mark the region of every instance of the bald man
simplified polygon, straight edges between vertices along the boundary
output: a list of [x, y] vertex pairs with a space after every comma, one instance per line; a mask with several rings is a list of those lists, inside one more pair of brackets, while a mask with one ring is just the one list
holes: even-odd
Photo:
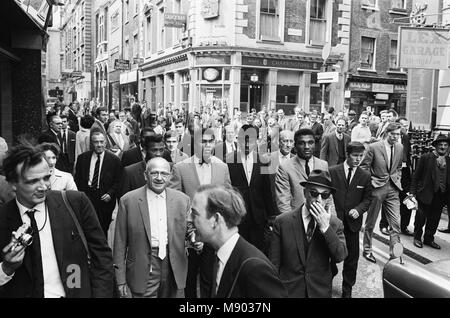
[[190, 200], [188, 196], [177, 190], [167, 188], [171, 175], [170, 165], [164, 158], [156, 157], [147, 162], [145, 173], [146, 185], [142, 187], [127, 193], [121, 198], [116, 223], [114, 246], [114, 262], [116, 266], [116, 278], [119, 292], [121, 297], [148, 298], [183, 298], [187, 274], [187, 256], [185, 252], [186, 221], [190, 208]]

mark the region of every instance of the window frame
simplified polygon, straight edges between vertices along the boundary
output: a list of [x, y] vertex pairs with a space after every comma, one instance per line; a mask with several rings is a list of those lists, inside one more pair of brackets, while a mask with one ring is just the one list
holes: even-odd
[[[367, 71], [375, 71], [376, 69], [376, 50], [377, 38], [368, 36], [361, 36], [360, 55], [360, 65], [358, 69], [358, 70]], [[372, 39], [373, 41], [373, 50], [372, 54], [373, 54], [372, 64], [370, 68], [366, 68], [362, 66], [362, 53], [363, 45], [362, 47], [363, 39], [364, 38]]]
[[311, 7], [312, 1], [318, 1], [316, 0], [308, 0], [306, 4], [307, 5], [306, 10], [306, 15], [305, 40], [305, 44], [308, 46], [319, 47], [323, 47], [327, 43], [331, 43], [332, 29], [332, 17], [333, 13], [332, 6], [332, 2], [329, 0], [325, 0], [324, 9], [325, 10], [324, 14], [326, 25], [325, 41], [323, 42], [315, 41], [311, 39]]
[[270, 42], [277, 42], [284, 43], [285, 25], [285, 0], [275, 0], [278, 4], [277, 13], [278, 11], [278, 33], [276, 37], [272, 37], [267, 35], [261, 35], [261, 7], [262, 1], [271, 1], [269, 0], [256, 0], [256, 24], [255, 37], [257, 41]]

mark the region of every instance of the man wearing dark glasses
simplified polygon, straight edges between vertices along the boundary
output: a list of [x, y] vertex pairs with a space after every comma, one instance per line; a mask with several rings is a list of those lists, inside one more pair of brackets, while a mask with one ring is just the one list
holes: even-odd
[[343, 222], [324, 208], [326, 200], [337, 190], [332, 186], [329, 171], [313, 170], [306, 181], [300, 182], [304, 188], [305, 204], [291, 212], [283, 213], [275, 219], [272, 239], [269, 254], [269, 258], [276, 267], [288, 292], [288, 297], [331, 298], [332, 292], [332, 263], [339, 263], [347, 257], [347, 249], [345, 240]]
[[348, 255], [344, 262], [343, 270], [342, 295], [343, 298], [351, 298], [353, 285], [355, 284], [356, 278], [359, 255], [359, 233], [362, 223], [363, 213], [368, 210], [371, 200], [371, 190], [372, 190], [370, 173], [358, 167], [364, 156], [365, 146], [359, 142], [350, 142], [346, 148], [347, 158], [345, 162], [330, 168], [331, 179], [333, 187], [337, 189], [336, 193], [333, 197], [337, 216], [344, 224], [344, 232], [348, 251]]

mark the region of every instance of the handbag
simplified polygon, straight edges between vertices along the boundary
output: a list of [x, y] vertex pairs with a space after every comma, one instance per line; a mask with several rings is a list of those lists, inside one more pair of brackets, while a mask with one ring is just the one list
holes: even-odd
[[87, 241], [83, 230], [71, 206], [68, 201], [66, 191], [61, 191], [62, 198], [66, 207], [74, 222], [81, 239], [87, 255], [87, 260], [88, 268], [91, 268], [91, 256], [88, 247]]

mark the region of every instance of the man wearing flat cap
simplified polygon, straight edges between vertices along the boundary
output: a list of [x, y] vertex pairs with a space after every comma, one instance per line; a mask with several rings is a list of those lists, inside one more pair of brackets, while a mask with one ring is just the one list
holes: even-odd
[[332, 270], [331, 263], [338, 263], [344, 260], [347, 254], [343, 222], [324, 208], [325, 202], [336, 190], [332, 185], [331, 178], [328, 171], [318, 170], [313, 170], [307, 180], [301, 182], [306, 202], [298, 208], [278, 216], [274, 222], [273, 233], [269, 254], [269, 258], [278, 270], [280, 277], [288, 292], [288, 297], [299, 298], [331, 298], [332, 292]]
[[[432, 144], [435, 148], [435, 150], [421, 156], [418, 162], [417, 167], [413, 175], [411, 185], [410, 192], [418, 200], [418, 210], [415, 217], [414, 230], [414, 245], [419, 248], [422, 248], [424, 244], [432, 248], [437, 249], [442, 248], [434, 240], [434, 235], [438, 226], [441, 216], [442, 209], [447, 203], [448, 198], [450, 194], [450, 158], [446, 155], [449, 148], [450, 139], [446, 136], [440, 133]], [[422, 244], [423, 226], [425, 225], [425, 231]]]

